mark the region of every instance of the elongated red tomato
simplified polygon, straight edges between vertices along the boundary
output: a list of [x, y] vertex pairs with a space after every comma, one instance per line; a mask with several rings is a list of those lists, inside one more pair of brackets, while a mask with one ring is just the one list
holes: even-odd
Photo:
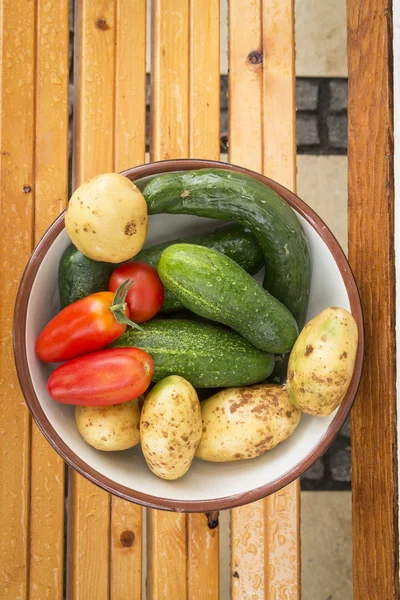
[[47, 384], [47, 388], [51, 397], [59, 403], [86, 406], [106, 406], [123, 403], [133, 399], [145, 392], [149, 385], [154, 371], [154, 363], [151, 357], [143, 350], [136, 348], [113, 348], [96, 352], [76, 358], [58, 367], [51, 375]]
[[128, 322], [133, 327], [139, 327], [128, 319], [129, 313], [125, 300], [129, 286], [127, 281], [118, 288], [115, 295], [110, 291], [96, 293], [75, 302], [65, 308], [52, 319], [41, 332], [36, 342], [36, 354], [43, 362], [62, 362], [84, 354], [96, 351], [104, 348], [124, 333]]

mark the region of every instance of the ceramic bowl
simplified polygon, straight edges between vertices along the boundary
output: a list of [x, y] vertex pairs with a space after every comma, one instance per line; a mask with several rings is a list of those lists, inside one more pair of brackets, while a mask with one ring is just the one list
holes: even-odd
[[[210, 167], [218, 167], [246, 173], [268, 184], [289, 203], [298, 215], [310, 243], [313, 267], [312, 282], [308, 318], [311, 318], [325, 308], [336, 305], [349, 310], [356, 319], [359, 330], [359, 342], [354, 373], [348, 392], [340, 407], [328, 417], [321, 418], [303, 415], [300, 424], [292, 436], [274, 449], [255, 459], [218, 464], [195, 459], [188, 473], [177, 481], [167, 481], [157, 478], [147, 467], [139, 446], [128, 451], [107, 453], [95, 450], [83, 441], [75, 425], [74, 406], [59, 405], [51, 399], [46, 390], [46, 383], [52, 367], [40, 362], [34, 352], [35, 341], [42, 328], [59, 310], [57, 274], [60, 257], [70, 242], [64, 227], [64, 214], [60, 215], [47, 231], [35, 249], [23, 275], [16, 303], [14, 337], [15, 358], [21, 387], [32, 416], [49, 442], [68, 464], [97, 485], [122, 498], [148, 506], [162, 509], [182, 511], [205, 511], [229, 508], [251, 502], [271, 494], [301, 475], [327, 448], [342, 426], [349, 412], [357, 391], [361, 374], [364, 343], [361, 305], [355, 281], [347, 260], [337, 241], [322, 220], [298, 197], [277, 183], [251, 171], [223, 163], [187, 159], [157, 162], [136, 167], [123, 173], [136, 183], [160, 173]], [[216, 221], [184, 215], [156, 215], [149, 218], [148, 245], [209, 228]]]

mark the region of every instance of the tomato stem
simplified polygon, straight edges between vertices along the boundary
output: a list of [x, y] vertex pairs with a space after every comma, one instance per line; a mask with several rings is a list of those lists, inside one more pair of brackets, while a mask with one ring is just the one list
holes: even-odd
[[112, 305], [110, 307], [111, 313], [112, 311], [114, 317], [119, 324], [125, 324], [130, 326], [141, 331], [142, 329], [139, 325], [132, 321], [125, 315], [124, 311], [127, 307], [126, 301], [126, 297], [129, 290], [134, 281], [128, 279], [121, 284], [117, 289], [114, 296]]

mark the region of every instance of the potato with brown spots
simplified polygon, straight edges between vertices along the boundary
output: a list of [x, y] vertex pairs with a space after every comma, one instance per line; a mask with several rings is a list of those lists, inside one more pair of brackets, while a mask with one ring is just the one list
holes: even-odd
[[254, 458], [270, 450], [290, 436], [296, 428], [300, 420], [301, 412], [293, 406], [285, 389], [282, 385], [262, 384], [250, 386], [226, 389], [203, 401], [201, 405], [202, 417], [202, 437], [196, 452], [196, 456], [204, 460], [216, 462], [223, 462]]
[[195, 390], [191, 384], [182, 377], [173, 375], [165, 378], [155, 385], [146, 398], [143, 406], [140, 423], [140, 429], [142, 449], [147, 464], [152, 472], [159, 477], [168, 480], [174, 480], [183, 476], [190, 467], [201, 436], [201, 415], [199, 399]]
[[358, 330], [356, 322], [352, 315], [344, 309], [332, 307], [323, 311], [305, 326], [296, 341], [291, 353], [288, 365], [287, 386], [292, 403], [305, 413], [318, 416], [326, 416], [333, 412], [342, 401], [347, 391], [353, 374], [358, 341]]
[[144, 398], [140, 397], [128, 402], [116, 405], [100, 407], [84, 406], [77, 406], [75, 412], [75, 417], [78, 430], [85, 441], [90, 445], [99, 450], [106, 451], [119, 451], [128, 449], [140, 443], [140, 433], [139, 429], [140, 415], [140, 405]]
[[113, 263], [123, 262], [135, 256], [141, 249], [146, 239], [148, 218], [147, 213], [147, 204], [140, 190], [127, 178], [117, 173], [106, 173], [92, 178], [80, 186], [71, 197], [65, 216], [65, 226], [69, 236], [76, 247], [86, 256], [94, 260]]

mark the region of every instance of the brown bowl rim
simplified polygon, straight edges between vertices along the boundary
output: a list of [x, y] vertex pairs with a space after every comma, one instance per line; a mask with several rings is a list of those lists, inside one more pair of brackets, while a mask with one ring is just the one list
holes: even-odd
[[251, 176], [268, 185], [288, 202], [317, 232], [328, 247], [335, 260], [344, 281], [349, 299], [352, 313], [357, 323], [359, 332], [359, 340], [353, 377], [345, 397], [338, 411], [323, 437], [307, 456], [292, 469], [267, 484], [240, 494], [207, 500], [178, 500], [159, 497], [143, 493], [114, 482], [91, 467], [68, 447], [49, 422], [41, 406], [33, 386], [28, 367], [26, 348], [26, 317], [31, 287], [44, 256], [54, 241], [64, 228], [64, 211], [47, 230], [33, 252], [22, 277], [15, 304], [13, 339], [15, 361], [20, 385], [27, 404], [33, 418], [47, 440], [64, 460], [78, 472], [92, 482], [107, 491], [123, 499], [141, 504], [147, 507], [180, 512], [203, 512], [233, 508], [256, 501], [273, 493], [295, 480], [327, 449], [343, 425], [356, 396], [361, 377], [364, 351], [364, 333], [362, 307], [356, 282], [349, 264], [338, 242], [324, 222], [307, 204], [286, 188], [267, 177], [245, 168], [227, 163], [201, 159], [179, 159], [148, 163], [125, 170], [123, 174], [133, 181], [141, 178], [166, 172], [208, 168], [219, 168], [241, 172]]

